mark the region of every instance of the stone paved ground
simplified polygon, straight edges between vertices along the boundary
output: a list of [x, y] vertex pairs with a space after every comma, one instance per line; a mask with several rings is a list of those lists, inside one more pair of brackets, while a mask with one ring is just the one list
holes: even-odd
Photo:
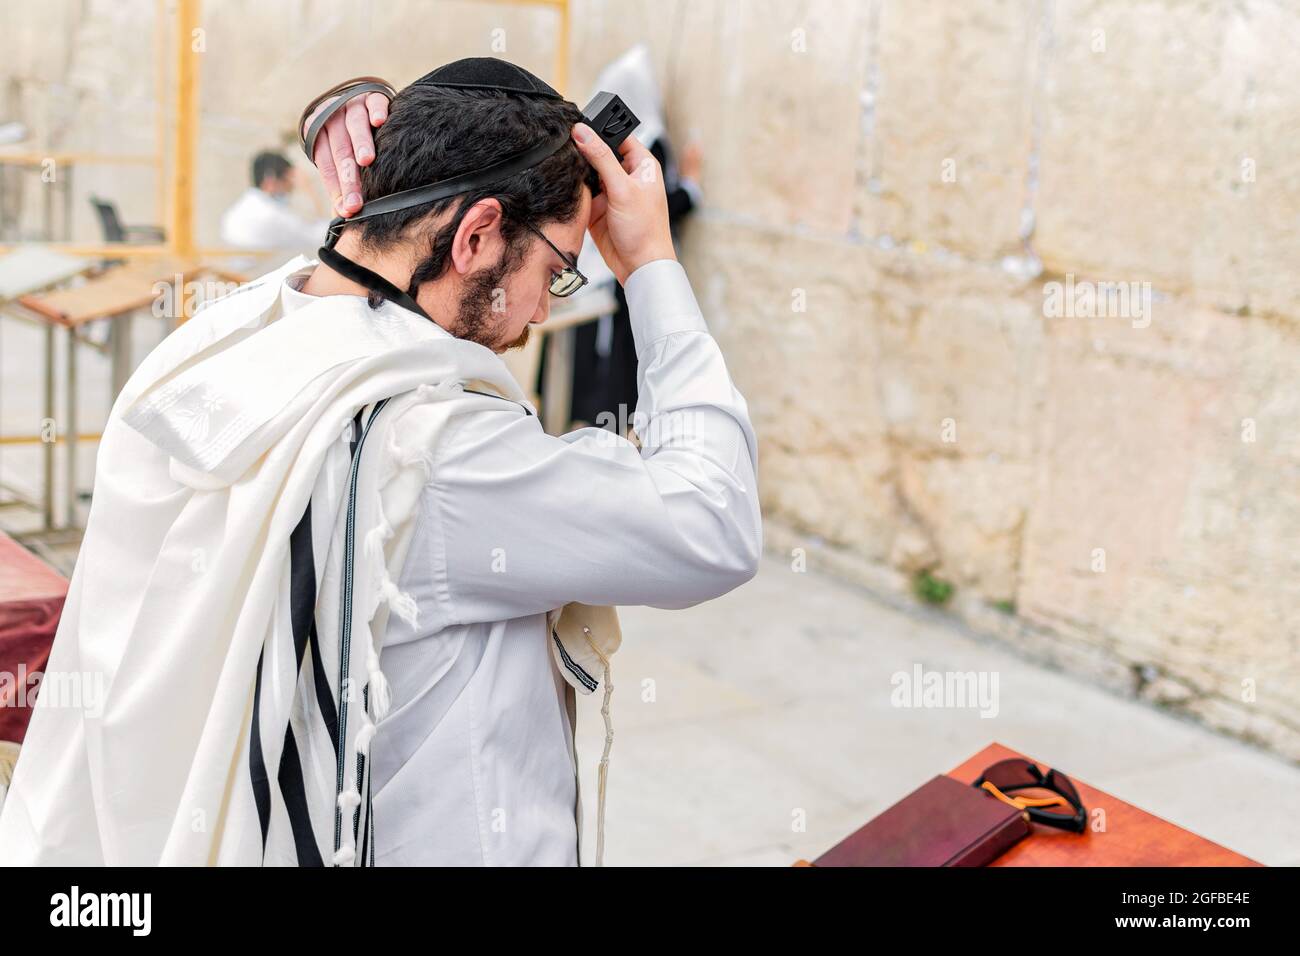
[[[787, 561], [771, 556], [753, 581], [716, 601], [683, 611], [621, 609], [624, 643], [613, 660], [613, 743], [607, 801], [606, 864], [784, 865], [819, 853], [933, 775], [952, 768], [994, 740], [1027, 753], [1160, 816], [1266, 864], [1300, 865], [1300, 823], [1290, 811], [1288, 796], [1300, 792], [1300, 767], [1155, 709], [1042, 668], [929, 612], [907, 613], [882, 604], [867, 593], [816, 573], [793, 573]], [[927, 671], [996, 671], [999, 676], [999, 713], [986, 719], [973, 710], [904, 709], [890, 706], [891, 675], [919, 664]], [[596, 764], [604, 741], [599, 699], [581, 698], [578, 747], [583, 774], [585, 863], [595, 861]], [[795, 809], [806, 811], [806, 833], [791, 832]], [[642, 701], [644, 687], [652, 687], [654, 702]]]

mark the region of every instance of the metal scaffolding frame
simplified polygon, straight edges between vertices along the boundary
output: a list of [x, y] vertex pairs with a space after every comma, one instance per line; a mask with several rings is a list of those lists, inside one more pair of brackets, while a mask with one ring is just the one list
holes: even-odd
[[[54, 157], [69, 177], [71, 165], [152, 165], [157, 173], [159, 218], [167, 222], [161, 244], [45, 242], [39, 246], [79, 257], [108, 259], [193, 261], [247, 254], [256, 250], [196, 246], [194, 231], [196, 147], [199, 128], [200, 50], [193, 41], [201, 25], [202, 0], [157, 0], [156, 60], [158, 101], [155, 151], [153, 155], [33, 152], [4, 154], [4, 161], [21, 165], [41, 165]], [[78, 434], [75, 430], [75, 350], [78, 339], [74, 330], [68, 329], [69, 402], [72, 418], [72, 435], [60, 435], [45, 452], [45, 531], [53, 529], [53, 443], [65, 443], [68, 450], [68, 509], [70, 522], [75, 508], [75, 445], [78, 440], [98, 440], [99, 433]], [[569, 0], [475, 0], [480, 3], [553, 9], [559, 17], [554, 66], [554, 86], [563, 93], [568, 83], [570, 13]], [[45, 406], [53, 408], [53, 325], [47, 327]], [[41, 435], [0, 436], [0, 446], [46, 442]], [[170, 114], [164, 106], [164, 92], [167, 88], [169, 56], [174, 58], [174, 90]], [[71, 238], [70, 182], [64, 185], [64, 232]], [[167, 116], [173, 117], [170, 175], [163, 174], [167, 167]], [[46, 208], [47, 232], [52, 222], [52, 210], [47, 197]], [[0, 256], [17, 247], [0, 243]]]
[[[73, 255], [110, 258], [224, 256], [250, 251], [212, 247], [196, 248], [194, 236], [194, 202], [196, 143], [199, 126], [200, 55], [192, 41], [194, 31], [200, 28], [202, 0], [158, 0], [158, 88], [160, 100], [166, 79], [168, 6], [175, 4], [171, 38], [175, 69], [173, 108], [172, 161], [169, 176], [164, 177], [167, 110], [158, 108], [157, 148], [153, 158], [133, 155], [81, 154], [79, 162], [105, 164], [149, 162], [158, 170], [160, 209], [167, 224], [164, 243], [150, 245], [49, 243], [49, 247]], [[554, 87], [564, 93], [568, 83], [570, 15], [569, 0], [477, 0], [477, 2], [524, 7], [541, 7], [555, 10], [559, 18], [554, 67]], [[13, 247], [0, 245], [0, 254]]]

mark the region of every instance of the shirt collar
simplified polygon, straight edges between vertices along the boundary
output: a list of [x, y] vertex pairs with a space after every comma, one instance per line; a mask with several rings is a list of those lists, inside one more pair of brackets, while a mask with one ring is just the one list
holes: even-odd
[[[307, 265], [290, 273], [281, 284], [280, 299], [282, 314], [286, 315], [320, 301], [321, 297], [305, 293], [300, 290], [319, 263], [312, 262]], [[385, 300], [378, 311], [384, 318], [409, 317], [413, 314]], [[451, 333], [434, 323], [421, 318], [421, 326], [429, 325], [436, 336], [451, 338]]]
[[302, 286], [314, 271], [314, 264], [296, 270], [286, 277], [281, 286], [281, 292], [280, 296], [282, 309], [285, 315], [318, 301], [318, 297], [300, 291]]

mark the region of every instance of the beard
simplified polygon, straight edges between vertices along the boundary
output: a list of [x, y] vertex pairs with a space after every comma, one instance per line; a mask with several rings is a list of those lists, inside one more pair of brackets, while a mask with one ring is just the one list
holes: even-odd
[[529, 327], [525, 326], [522, 334], [512, 341], [504, 344], [499, 340], [499, 330], [506, 320], [504, 315], [493, 310], [494, 300], [503, 286], [504, 279], [510, 274], [512, 264], [504, 261], [471, 277], [459, 303], [452, 335], [478, 343], [498, 353], [512, 349], [522, 348], [529, 339]]
[[526, 325], [522, 332], [514, 341], [507, 345], [503, 351], [522, 349], [528, 342], [530, 335], [530, 326]]

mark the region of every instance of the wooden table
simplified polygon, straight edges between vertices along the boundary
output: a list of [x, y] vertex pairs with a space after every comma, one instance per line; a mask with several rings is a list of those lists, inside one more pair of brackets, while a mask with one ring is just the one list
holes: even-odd
[[[0, 310], [14, 300], [44, 291], [91, 272], [96, 268], [96, 263], [89, 258], [68, 256], [35, 243], [0, 256]], [[43, 529], [48, 532], [54, 528], [54, 514], [53, 509], [54, 443], [46, 440], [43, 455], [43, 496], [40, 502], [33, 502], [24, 491], [6, 486], [0, 480], [0, 487], [11, 492], [19, 504], [40, 509], [43, 516]], [[52, 421], [54, 402], [54, 328], [47, 322], [41, 321], [45, 331], [45, 365], [44, 392], [47, 421]], [[26, 320], [27, 316], [16, 311], [5, 310], [17, 319]], [[25, 440], [26, 436], [16, 436], [16, 440]]]
[[[1046, 866], [1101, 867], [1107, 866], [1176, 867], [1202, 866], [1217, 867], [1262, 866], [1257, 862], [1149, 813], [1082, 781], [1067, 766], [1058, 768], [1073, 781], [1088, 812], [1091, 826], [1093, 810], [1101, 807], [1105, 812], [1105, 832], [1089, 830], [1082, 834], [1071, 833], [1034, 823], [1029, 835], [989, 865], [1023, 867]], [[1000, 760], [1026, 755], [994, 742], [949, 772], [948, 776], [967, 784], [973, 783], [988, 766]], [[1036, 758], [1032, 758], [1044, 772], [1052, 765]], [[799, 860], [795, 866], [809, 866], [808, 860]]]
[[[63, 430], [66, 437], [67, 498], [65, 527], [76, 529], [76, 478], [78, 382], [75, 349], [80, 328], [99, 319], [112, 319], [111, 352], [112, 374], [110, 404], [117, 397], [134, 368], [131, 346], [132, 313], [159, 303], [161, 285], [170, 287], [174, 322], [181, 318], [187, 282], [201, 274], [213, 274], [237, 283], [238, 278], [193, 260], [162, 257], [142, 259], [109, 268], [76, 287], [43, 294], [18, 296], [16, 302], [46, 325], [46, 418], [54, 421], [52, 377], [55, 328], [67, 330], [67, 412]], [[52, 466], [48, 463], [53, 446], [47, 445], [47, 502], [52, 496]], [[52, 527], [52, 506], [46, 503], [46, 531]]]
[[[105, 154], [81, 152], [55, 152], [17, 148], [0, 149], [0, 167], [11, 166], [36, 170], [42, 174], [43, 214], [44, 237], [46, 241], [54, 241], [53, 191], [57, 188], [61, 194], [62, 210], [61, 232], [63, 241], [71, 241], [73, 233], [73, 171], [77, 164], [158, 166], [159, 157], [148, 154]], [[4, 194], [4, 177], [0, 174], [0, 200]]]

